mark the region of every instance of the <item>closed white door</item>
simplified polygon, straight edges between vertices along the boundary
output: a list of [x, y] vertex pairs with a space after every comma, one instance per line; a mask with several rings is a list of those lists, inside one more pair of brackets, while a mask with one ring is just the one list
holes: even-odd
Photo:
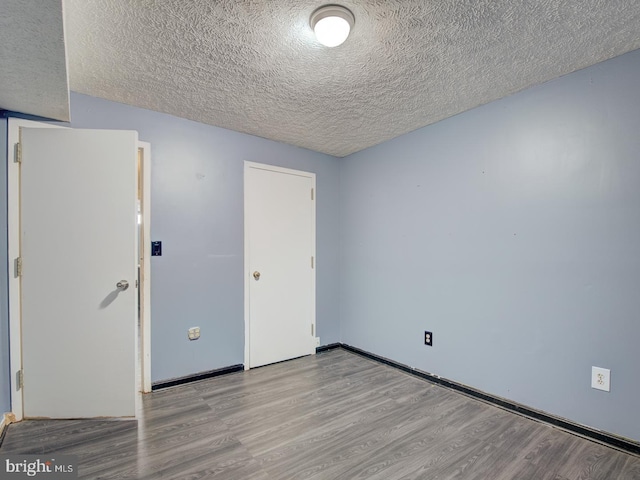
[[245, 170], [245, 272], [248, 288], [248, 366], [254, 367], [315, 353], [315, 304], [315, 203], [314, 199], [315, 175], [310, 173], [251, 163], [246, 163]]
[[25, 417], [74, 418], [108, 416], [135, 416], [135, 363], [137, 227], [136, 222], [137, 132], [116, 131], [22, 128], [21, 133], [21, 202], [22, 314], [23, 396]]

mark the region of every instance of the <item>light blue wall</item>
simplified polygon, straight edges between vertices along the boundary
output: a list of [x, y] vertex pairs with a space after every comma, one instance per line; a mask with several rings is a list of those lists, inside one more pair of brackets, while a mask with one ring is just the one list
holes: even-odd
[[[341, 165], [341, 232], [342, 246], [341, 341], [511, 400], [640, 441], [640, 375], [640, 141], [640, 51], [636, 51], [473, 110], [348, 157]], [[612, 369], [611, 393], [590, 389], [591, 365]], [[423, 331], [434, 331], [434, 347], [423, 345]]]
[[[270, 141], [108, 101], [72, 93], [72, 115], [74, 127], [136, 129], [152, 146], [152, 238], [163, 241], [164, 256], [152, 259], [153, 381], [243, 362], [242, 235], [242, 162], [248, 160], [317, 172], [318, 178], [318, 330], [324, 344], [341, 341], [474, 387], [598, 428], [640, 441], [640, 418], [637, 414], [640, 320], [640, 88], [640, 54], [639, 50], [457, 116], [341, 160]], [[9, 410], [6, 280], [0, 280], [0, 408]], [[588, 383], [592, 364], [612, 369], [612, 393], [593, 391]], [[198, 324], [202, 329], [201, 341], [186, 341], [186, 328]], [[421, 343], [424, 329], [434, 330], [434, 348]], [[6, 122], [0, 118], [0, 151], [5, 152]], [[6, 194], [3, 190], [0, 210], [6, 218]], [[6, 253], [6, 228], [0, 240]]]
[[[0, 276], [0, 418], [4, 412], [10, 412], [10, 378], [9, 335], [8, 306], [8, 278], [6, 274]], [[7, 122], [6, 118], [0, 118], [0, 158], [3, 166], [0, 171], [0, 263], [6, 266], [2, 268], [6, 271], [8, 267], [7, 248], [7, 194], [6, 190], [7, 160]]]
[[[152, 160], [151, 201], [152, 207], [151, 238], [163, 242], [163, 256], [151, 258], [152, 344], [152, 381], [163, 380], [244, 362], [243, 235], [243, 165], [245, 160], [315, 172], [317, 176], [317, 328], [323, 345], [339, 341], [338, 288], [336, 281], [338, 274], [338, 159], [311, 151], [154, 112], [73, 93], [71, 99], [72, 126], [78, 128], [137, 129], [140, 139], [151, 143]], [[187, 328], [200, 325], [202, 338], [192, 343], [187, 338]]]

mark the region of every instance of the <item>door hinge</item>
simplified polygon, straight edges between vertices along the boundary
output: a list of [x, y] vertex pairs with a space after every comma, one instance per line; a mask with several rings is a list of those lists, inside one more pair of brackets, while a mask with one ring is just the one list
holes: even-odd
[[311, 192], [311, 200], [314, 200], [314, 190], [312, 187]]
[[16, 372], [16, 390], [19, 390], [23, 388], [23, 380], [24, 374], [23, 376], [23, 371], [22, 369]]
[[15, 153], [15, 157], [14, 159], [15, 163], [22, 163], [22, 145], [19, 141], [18, 143], [16, 143]]
[[312, 255], [311, 260], [311, 267], [313, 270], [314, 266], [314, 258]]
[[314, 334], [314, 326], [315, 325], [311, 324], [311, 335], [313, 338]]
[[138, 288], [139, 286], [139, 281], [137, 280], [135, 280], [135, 288]]
[[22, 257], [17, 257], [15, 260], [15, 275], [16, 277], [20, 277], [22, 276], [23, 268], [23, 264]]

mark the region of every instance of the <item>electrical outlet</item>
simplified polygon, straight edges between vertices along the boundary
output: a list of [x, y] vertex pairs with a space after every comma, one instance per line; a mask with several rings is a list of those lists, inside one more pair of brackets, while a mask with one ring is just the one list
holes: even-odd
[[188, 336], [189, 340], [196, 340], [200, 338], [200, 328], [198, 327], [193, 327], [188, 330]]
[[315, 346], [318, 347], [321, 345], [320, 342], [320, 337], [315, 337]]
[[433, 333], [431, 332], [425, 331], [424, 334], [424, 344], [429, 346], [433, 346]]
[[599, 367], [593, 366], [592, 365], [591, 386], [592, 388], [601, 390], [609, 392], [610, 390], [610, 371], [611, 370]]

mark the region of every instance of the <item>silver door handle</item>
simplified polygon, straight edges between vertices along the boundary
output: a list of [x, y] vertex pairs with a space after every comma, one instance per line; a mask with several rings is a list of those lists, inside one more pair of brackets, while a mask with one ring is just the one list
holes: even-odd
[[129, 285], [128, 281], [124, 280], [120, 280], [116, 285], [117, 289], [124, 291], [128, 289]]
[[259, 280], [260, 278], [260, 274], [261, 276], [260, 272], [256, 271], [253, 274], [253, 276], [255, 280]]

